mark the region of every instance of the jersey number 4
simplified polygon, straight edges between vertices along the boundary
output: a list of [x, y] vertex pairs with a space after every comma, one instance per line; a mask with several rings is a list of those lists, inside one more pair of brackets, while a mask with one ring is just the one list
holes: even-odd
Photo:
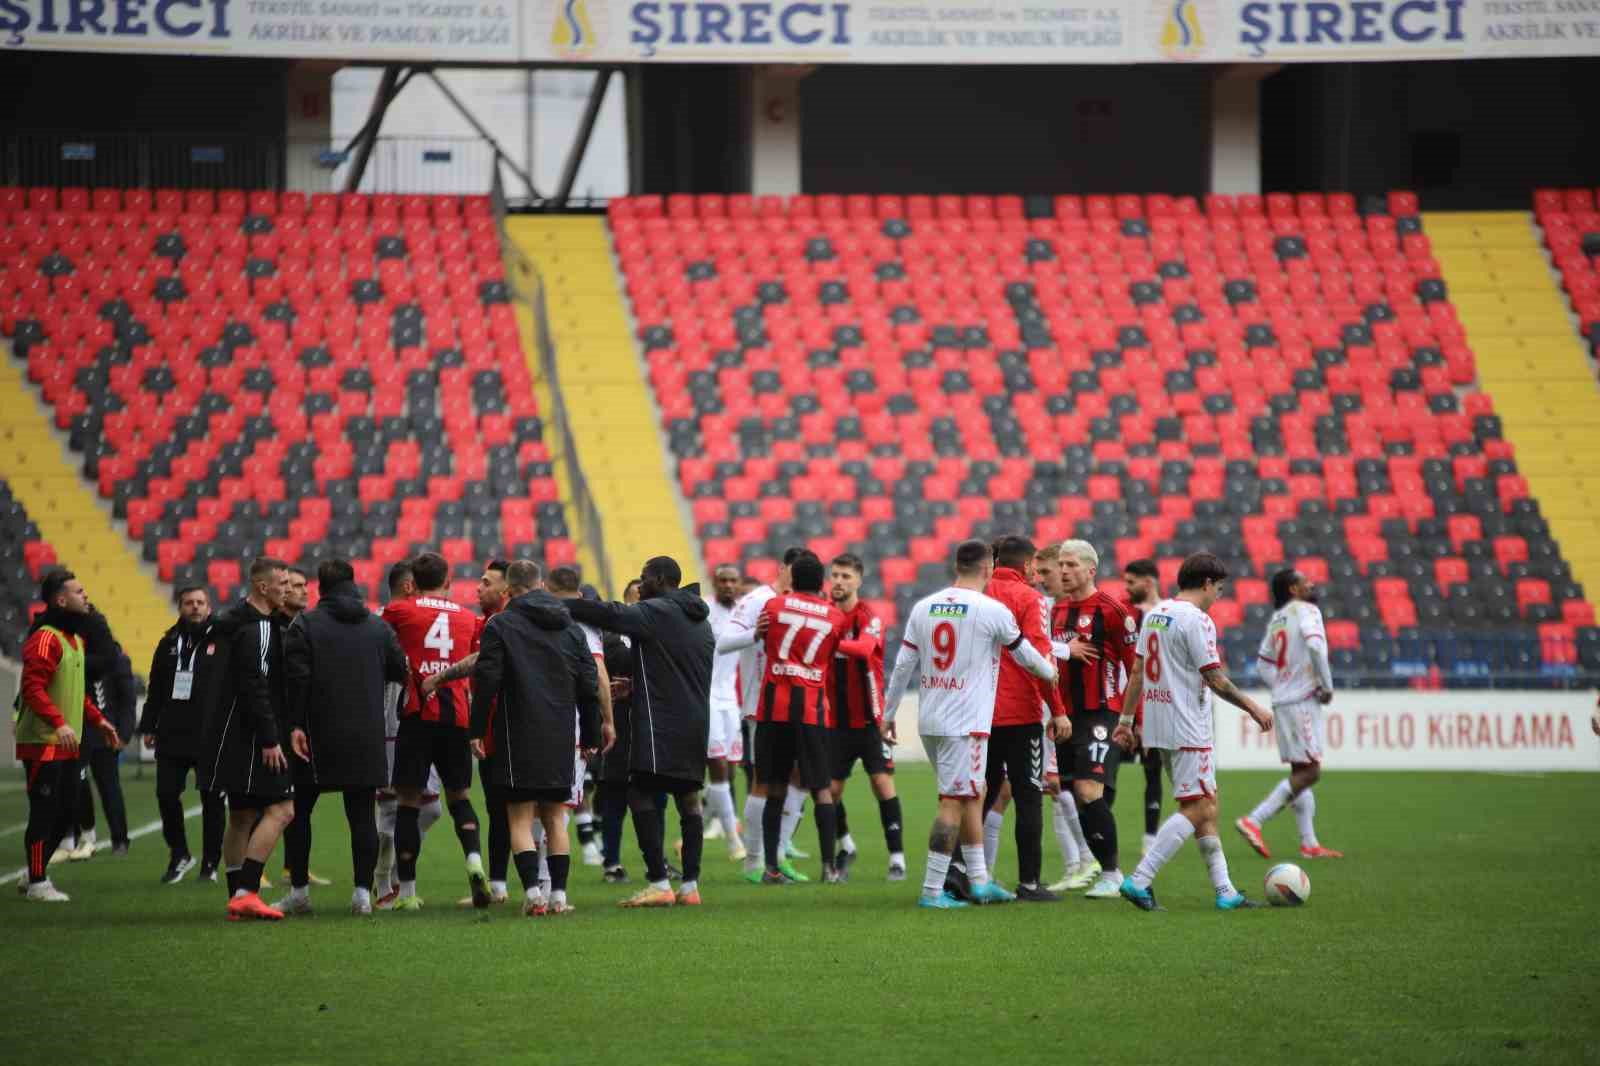
[[450, 627], [450, 616], [444, 612], [439, 612], [426, 634], [423, 643], [426, 648], [436, 651], [441, 660], [450, 661], [454, 645]]
[[790, 661], [790, 653], [797, 637], [804, 630], [811, 630], [815, 634], [806, 648], [800, 661], [807, 665], [813, 664], [820, 646], [833, 629], [832, 625], [826, 620], [792, 612], [779, 611], [776, 620], [787, 627], [778, 650], [778, 658], [783, 661]]

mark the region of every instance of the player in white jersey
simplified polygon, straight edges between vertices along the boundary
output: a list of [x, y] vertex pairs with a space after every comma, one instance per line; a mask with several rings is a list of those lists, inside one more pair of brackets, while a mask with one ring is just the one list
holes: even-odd
[[[740, 838], [732, 791], [732, 773], [743, 757], [743, 730], [738, 688], [740, 655], [714, 655], [709, 703], [706, 809], [709, 817], [706, 838], [726, 837], [731, 861], [745, 859], [745, 848]], [[738, 605], [739, 569], [724, 563], [713, 570], [713, 596], [709, 603], [709, 621], [714, 637], [719, 640], [727, 632]]]
[[[756, 716], [767, 665], [765, 642], [758, 639], [757, 624], [768, 600], [791, 592], [791, 567], [796, 560], [809, 552], [800, 546], [785, 550], [777, 579], [772, 584], [758, 586], [737, 602], [722, 633], [718, 636], [714, 671], [719, 660], [737, 657], [737, 688], [742, 718], [753, 723]], [[767, 788], [758, 775], [752, 774], [743, 814], [743, 843], [744, 877], [758, 884], [765, 868], [762, 820], [767, 802]], [[792, 866], [789, 842], [798, 823], [806, 792], [802, 787], [786, 789], [785, 809], [780, 838], [786, 853], [779, 865], [780, 871], [795, 881], [804, 882], [810, 879]]]
[[956, 584], [916, 603], [908, 617], [885, 703], [883, 734], [890, 745], [896, 740], [894, 719], [900, 702], [915, 677], [919, 693], [918, 730], [937, 779], [940, 806], [930, 835], [928, 865], [919, 906], [948, 910], [968, 905], [944, 889], [958, 839], [975, 902], [1007, 902], [1016, 898], [989, 878], [984, 852], [982, 806], [986, 777], [987, 738], [992, 726], [1001, 650], [1007, 651], [1033, 675], [1055, 683], [1055, 665], [1025, 640], [1013, 614], [1004, 604], [983, 594], [995, 568], [990, 547], [982, 541], [970, 540], [958, 545], [955, 558]]
[[1284, 569], [1274, 574], [1271, 585], [1276, 612], [1271, 618], [1258, 653], [1258, 672], [1270, 689], [1280, 758], [1291, 767], [1289, 777], [1279, 783], [1250, 814], [1234, 823], [1241, 836], [1264, 858], [1271, 858], [1260, 827], [1287, 805], [1293, 808], [1301, 839], [1301, 858], [1343, 858], [1341, 852], [1321, 846], [1314, 828], [1315, 800], [1311, 787], [1320, 779], [1325, 740], [1323, 707], [1333, 699], [1333, 686], [1326, 635], [1315, 584], [1299, 571]]
[[1216, 909], [1229, 910], [1258, 906], [1233, 887], [1217, 830], [1217, 791], [1213, 753], [1214, 729], [1211, 693], [1247, 712], [1266, 731], [1272, 728], [1271, 716], [1231, 682], [1218, 653], [1215, 627], [1207, 612], [1218, 598], [1229, 573], [1211, 553], [1198, 553], [1186, 559], [1178, 574], [1178, 597], [1160, 602], [1146, 614], [1139, 635], [1136, 660], [1113, 739], [1127, 751], [1133, 747], [1141, 709], [1143, 745], [1161, 753], [1179, 810], [1161, 825], [1156, 840], [1121, 887], [1122, 896], [1145, 911], [1158, 909], [1151, 885], [1158, 872], [1193, 835], [1205, 861], [1216, 895]]

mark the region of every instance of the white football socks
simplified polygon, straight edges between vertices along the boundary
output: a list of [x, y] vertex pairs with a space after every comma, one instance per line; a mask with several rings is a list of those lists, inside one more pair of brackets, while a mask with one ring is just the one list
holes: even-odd
[[944, 891], [944, 887], [951, 861], [951, 856], [931, 850], [928, 855], [927, 868], [923, 888], [924, 895], [931, 896], [940, 896]]
[[1069, 872], [1081, 862], [1081, 852], [1068, 821], [1067, 811], [1072, 802], [1072, 797], [1065, 793], [1055, 795], [1052, 807], [1052, 817], [1055, 834], [1062, 856], [1065, 871]]
[[1196, 841], [1207, 867], [1208, 873], [1216, 893], [1220, 897], [1226, 897], [1238, 894], [1230, 878], [1227, 862], [1219, 836], [1212, 835], [1203, 837], [1197, 836]]
[[370, 890], [364, 888], [358, 887], [353, 890], [352, 905], [354, 907], [365, 909], [369, 909], [372, 903]]
[[975, 886], [991, 880], [985, 860], [984, 848], [982, 844], [971, 845], [962, 843], [961, 850], [968, 880]]
[[394, 832], [398, 802], [397, 797], [391, 796], [377, 800], [377, 821], [380, 839], [385, 836], [392, 837]]
[[1254, 808], [1249, 817], [1259, 826], [1264, 824], [1282, 810], [1292, 799], [1292, 786], [1287, 778], [1278, 783], [1270, 793]]
[[420, 807], [418, 820], [419, 826], [419, 835], [425, 836], [433, 824], [440, 820], [444, 813], [441, 801], [436, 797]]
[[1064, 815], [1069, 832], [1071, 833], [1080, 855], [1080, 861], [1086, 861], [1092, 857], [1092, 851], [1083, 830], [1075, 797], [1070, 790], [1065, 788], [1057, 798], [1057, 802], [1064, 810]]
[[404, 898], [410, 897], [416, 895], [416, 881], [401, 881], [399, 884], [399, 897]]
[[1316, 806], [1312, 790], [1308, 787], [1293, 799], [1292, 805], [1300, 835], [1302, 847], [1316, 847], [1320, 845], [1314, 828], [1314, 821]]
[[747, 795], [744, 807], [744, 842], [746, 849], [746, 858], [744, 866], [746, 871], [756, 871], [764, 869], [764, 844], [762, 822], [767, 798], [753, 794]]
[[991, 869], [996, 865], [1001, 833], [1004, 823], [1004, 814], [995, 810], [991, 810], [985, 815], [983, 830], [983, 848], [986, 868]]
[[803, 814], [806, 794], [802, 789], [791, 787], [786, 792], [780, 831], [780, 846], [786, 854]]
[[394, 835], [390, 832], [379, 834], [379, 850], [375, 869], [374, 884], [386, 893], [393, 879], [395, 863]]
[[732, 838], [737, 834], [738, 825], [731, 787], [728, 782], [712, 782], [707, 785], [706, 796], [708, 812], [712, 818], [721, 825], [727, 837]]
[[1183, 845], [1196, 832], [1193, 824], [1181, 814], [1175, 813], [1162, 823], [1156, 837], [1155, 843], [1142, 858], [1131, 877], [1132, 882], [1140, 889], [1148, 889], [1161, 868], [1176, 855]]

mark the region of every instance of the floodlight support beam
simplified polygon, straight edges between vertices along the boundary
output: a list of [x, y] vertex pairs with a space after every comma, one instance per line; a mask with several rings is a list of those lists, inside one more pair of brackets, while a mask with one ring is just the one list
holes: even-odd
[[479, 136], [487, 142], [495, 154], [497, 165], [504, 164], [522, 181], [530, 198], [537, 201], [540, 197], [530, 173], [516, 163], [487, 129], [432, 69], [425, 71], [446, 99]]
[[554, 205], [559, 209], [567, 206], [577, 175], [587, 151], [606, 93], [612, 74], [611, 68], [603, 68], [596, 73], [574, 141], [569, 150], [554, 199]]
[[366, 121], [347, 147], [347, 152], [353, 147], [357, 153], [346, 176], [344, 192], [357, 192], [370, 160], [383, 120], [390, 105], [409, 82], [414, 73], [397, 64], [385, 66]]

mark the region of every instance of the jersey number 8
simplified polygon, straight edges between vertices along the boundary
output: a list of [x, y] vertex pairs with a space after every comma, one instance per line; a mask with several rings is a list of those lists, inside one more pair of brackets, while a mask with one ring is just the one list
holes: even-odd
[[1148, 681], [1154, 683], [1159, 681], [1161, 674], [1159, 643], [1159, 637], [1154, 631], [1149, 635], [1145, 664], [1145, 674]]

